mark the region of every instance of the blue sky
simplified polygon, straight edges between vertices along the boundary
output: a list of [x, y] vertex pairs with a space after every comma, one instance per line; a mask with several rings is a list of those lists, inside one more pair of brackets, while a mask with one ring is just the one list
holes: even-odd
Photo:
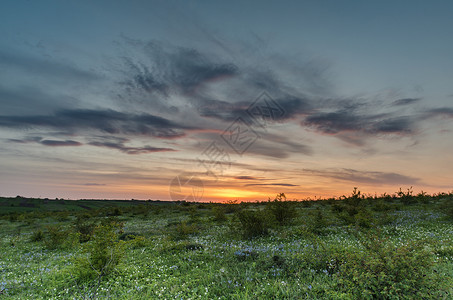
[[[453, 98], [453, 4], [449, 1], [246, 1], [24, 1], [2, 1], [0, 13], [0, 159], [0, 195], [78, 198], [160, 199], [183, 198], [203, 185], [201, 200], [263, 200], [283, 191], [292, 198], [341, 196], [356, 186], [366, 193], [390, 193], [413, 186], [415, 191], [441, 192], [451, 190]], [[254, 142], [239, 151], [228, 144], [236, 124], [256, 134]], [[264, 125], [246, 111], [261, 100], [280, 110], [281, 114], [268, 116]], [[223, 154], [209, 159], [216, 172], [200, 162], [209, 150], [215, 149]], [[178, 192], [171, 189], [175, 179], [195, 178]]]

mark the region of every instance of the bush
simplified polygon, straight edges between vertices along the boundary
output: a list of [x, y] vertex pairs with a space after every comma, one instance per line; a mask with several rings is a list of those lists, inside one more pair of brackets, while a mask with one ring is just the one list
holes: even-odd
[[260, 211], [243, 210], [236, 213], [240, 223], [240, 230], [244, 238], [252, 238], [268, 234], [269, 224], [269, 219], [264, 211]]
[[47, 232], [44, 241], [45, 246], [49, 249], [66, 249], [74, 247], [77, 245], [78, 238], [78, 234], [75, 233], [69, 230], [65, 229], [58, 225], [52, 226], [46, 226]]
[[404, 205], [409, 205], [413, 204], [417, 202], [417, 198], [412, 195], [413, 193], [412, 187], [411, 187], [407, 189], [407, 192], [403, 192], [401, 188], [399, 190], [397, 193], [397, 195], [401, 201]]
[[30, 241], [33, 242], [38, 242], [43, 240], [45, 236], [43, 231], [41, 229], [34, 231], [30, 238]]
[[328, 225], [328, 223], [322, 211], [319, 207], [317, 207], [310, 221], [307, 225], [309, 232], [313, 233], [317, 235], [321, 235], [325, 233], [325, 230]]
[[368, 234], [367, 236], [358, 238], [363, 246], [365, 251], [359, 251], [349, 252], [340, 265], [338, 271], [335, 275], [338, 280], [337, 288], [342, 291], [350, 295], [355, 299], [396, 299], [433, 298], [435, 293], [440, 290], [433, 272], [434, 259], [431, 253], [426, 251], [422, 242], [415, 241], [405, 245], [397, 246], [390, 242], [375, 235]]
[[126, 242], [118, 239], [120, 233], [124, 224], [116, 222], [111, 222], [106, 224], [102, 224], [95, 227], [92, 237], [89, 242], [84, 244], [82, 250], [85, 256], [76, 260], [74, 267], [74, 271], [79, 279], [92, 279], [96, 278], [100, 279], [105, 276], [110, 274], [116, 267], [124, 257]]
[[227, 220], [226, 214], [225, 213], [226, 211], [224, 207], [219, 205], [217, 205], [212, 208], [212, 212], [214, 219], [214, 221], [221, 222], [223, 222]]
[[266, 208], [274, 218], [278, 225], [286, 225], [290, 223], [296, 216], [295, 206], [291, 202], [287, 201], [284, 193], [279, 193], [273, 201], [269, 201]]
[[194, 224], [190, 224], [186, 221], [180, 221], [182, 222], [177, 222], [175, 225], [174, 230], [171, 234], [173, 238], [173, 239], [177, 240], [182, 239], [187, 237], [187, 235], [194, 234], [198, 232], [198, 228]]
[[91, 221], [90, 222], [91, 216], [86, 214], [78, 215], [73, 225], [75, 232], [79, 234], [79, 239], [80, 243], [83, 243], [89, 241], [91, 237], [96, 226], [95, 222]]

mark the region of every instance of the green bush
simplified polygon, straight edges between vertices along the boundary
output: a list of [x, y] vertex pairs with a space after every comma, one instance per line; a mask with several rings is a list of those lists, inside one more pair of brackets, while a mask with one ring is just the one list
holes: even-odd
[[223, 222], [227, 220], [226, 213], [225, 215], [226, 211], [224, 207], [219, 205], [217, 205], [212, 208], [212, 212], [214, 220], [215, 221], [219, 222]]
[[293, 205], [294, 203], [288, 202], [284, 193], [279, 193], [273, 201], [268, 201], [266, 208], [269, 212], [274, 218], [278, 225], [285, 225], [290, 224], [292, 220], [296, 217], [295, 205]]
[[78, 215], [74, 223], [73, 224], [73, 228], [75, 232], [79, 234], [79, 241], [82, 243], [89, 241], [91, 237], [96, 226], [96, 223], [93, 221], [91, 221], [91, 216], [87, 214], [81, 214], [83, 215]]
[[252, 238], [268, 234], [269, 224], [269, 219], [266, 213], [262, 211], [242, 210], [237, 213], [237, 216], [240, 224], [239, 225], [239, 229], [241, 233], [244, 238]]
[[412, 299], [435, 298], [436, 292], [440, 290], [433, 270], [434, 258], [432, 254], [425, 250], [422, 242], [415, 241], [405, 245], [396, 245], [386, 240], [370, 234], [359, 238], [365, 251], [357, 251], [346, 253], [342, 261], [339, 265], [338, 272], [334, 274], [338, 281], [337, 289], [346, 293], [356, 299]]
[[31, 236], [30, 239], [31, 242], [38, 242], [43, 240], [45, 236], [43, 231], [41, 229], [37, 229], [39, 230], [34, 231]]
[[417, 201], [417, 199], [414, 195], [413, 197], [413, 192], [412, 187], [411, 187], [407, 189], [407, 192], [403, 192], [401, 188], [399, 190], [397, 193], [397, 195], [401, 201], [404, 205], [408, 205], [415, 204]]
[[175, 223], [173, 233], [172, 231], [170, 235], [173, 239], [177, 240], [185, 238], [189, 235], [194, 234], [198, 232], [198, 229], [196, 225], [192, 223], [190, 223], [186, 221], [180, 221], [180, 222]]
[[325, 233], [325, 230], [328, 225], [328, 222], [322, 211], [318, 206], [314, 212], [313, 212], [311, 217], [308, 222], [307, 227], [308, 231], [317, 235], [321, 235]]
[[49, 249], [66, 249], [71, 248], [76, 246], [78, 241], [78, 235], [70, 230], [65, 229], [58, 225], [51, 226], [46, 226], [47, 233], [44, 239], [45, 246]]
[[116, 222], [111, 222], [96, 226], [91, 239], [83, 245], [82, 251], [85, 255], [81, 258], [76, 259], [74, 266], [74, 272], [77, 276], [77, 278], [82, 280], [98, 278], [99, 279], [111, 273], [121, 261], [125, 254], [126, 242], [118, 239], [120, 233], [124, 224]]

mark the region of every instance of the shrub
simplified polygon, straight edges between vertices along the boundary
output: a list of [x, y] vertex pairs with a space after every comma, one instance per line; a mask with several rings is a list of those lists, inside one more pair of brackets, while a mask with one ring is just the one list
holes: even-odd
[[266, 208], [274, 218], [279, 225], [286, 225], [290, 223], [294, 219], [296, 215], [295, 207], [292, 202], [287, 201], [286, 197], [284, 193], [279, 193], [273, 201], [269, 201]]
[[387, 204], [383, 199], [378, 199], [373, 202], [373, 210], [379, 212], [386, 212], [392, 210], [392, 204], [391, 206], [388, 202]]
[[40, 229], [39, 229], [32, 233], [32, 234], [30, 238], [31, 243], [32, 242], [36, 242], [41, 241], [43, 240], [45, 236], [43, 231]]
[[404, 205], [409, 205], [413, 204], [417, 202], [417, 198], [412, 195], [413, 193], [412, 187], [411, 187], [407, 189], [407, 192], [403, 192], [401, 188], [399, 190], [397, 193], [397, 195], [401, 201]]
[[79, 279], [92, 279], [96, 278], [100, 279], [112, 272], [120, 262], [124, 256], [126, 243], [125, 241], [117, 240], [122, 229], [123, 223], [111, 222], [106, 224], [102, 224], [95, 227], [92, 237], [89, 242], [84, 244], [82, 250], [85, 256], [76, 260], [74, 267], [74, 271]]
[[260, 211], [243, 210], [236, 213], [240, 223], [240, 230], [244, 238], [253, 238], [259, 236], [265, 235], [268, 233], [269, 225], [269, 219], [264, 211]]
[[73, 232], [69, 230], [65, 229], [58, 225], [52, 226], [46, 226], [47, 232], [44, 241], [45, 246], [49, 249], [58, 249], [56, 248], [65, 249], [75, 247], [77, 243], [78, 239], [78, 235]]
[[54, 213], [55, 216], [57, 220], [62, 222], [65, 221], [69, 220], [69, 212], [67, 211], [60, 211], [62, 212], [58, 212]]
[[212, 208], [212, 212], [214, 219], [214, 221], [221, 222], [223, 222], [227, 220], [226, 214], [225, 213], [226, 211], [224, 207], [219, 205], [217, 205]]
[[90, 221], [91, 217], [92, 216], [85, 214], [83, 214], [78, 216], [73, 224], [73, 229], [74, 227], [75, 232], [79, 234], [79, 241], [82, 243], [89, 241], [91, 237], [96, 226], [96, 222]]
[[237, 200], [229, 200], [226, 202], [226, 206], [225, 213], [233, 213], [237, 212], [241, 209], [240, 205], [239, 205]]
[[338, 280], [337, 288], [349, 294], [356, 299], [402, 299], [425, 298], [432, 298], [439, 289], [433, 270], [434, 259], [432, 255], [424, 249], [424, 243], [417, 241], [404, 245], [397, 246], [387, 240], [382, 239], [375, 235], [368, 234], [364, 237], [359, 238], [365, 251], [356, 251], [347, 253], [344, 260], [340, 263], [338, 271], [335, 275]]
[[318, 206], [313, 214], [311, 219], [307, 225], [309, 232], [319, 235], [323, 234], [325, 232], [325, 228], [329, 225], [322, 211]]
[[198, 228], [194, 225], [196, 224], [190, 224], [186, 221], [182, 221], [175, 224], [174, 231], [172, 234], [173, 238], [176, 239], [176, 240], [185, 238], [187, 235], [194, 234], [198, 232]]

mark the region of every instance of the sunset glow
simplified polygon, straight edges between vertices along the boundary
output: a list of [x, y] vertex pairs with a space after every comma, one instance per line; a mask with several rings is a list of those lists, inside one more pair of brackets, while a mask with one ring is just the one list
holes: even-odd
[[311, 1], [291, 2], [284, 6], [276, 2], [200, 2], [146, 1], [130, 3], [126, 1], [18, 1], [5, 1], [0, 12], [0, 138], [0, 196], [13, 196], [83, 199], [138, 199], [204, 201], [265, 201], [282, 192], [290, 199], [333, 197], [350, 194], [354, 186], [369, 195], [397, 192], [401, 188], [434, 193], [453, 191], [453, 79], [452, 4], [433, 5], [386, 1], [365, 2], [331, 1], [324, 5]]

